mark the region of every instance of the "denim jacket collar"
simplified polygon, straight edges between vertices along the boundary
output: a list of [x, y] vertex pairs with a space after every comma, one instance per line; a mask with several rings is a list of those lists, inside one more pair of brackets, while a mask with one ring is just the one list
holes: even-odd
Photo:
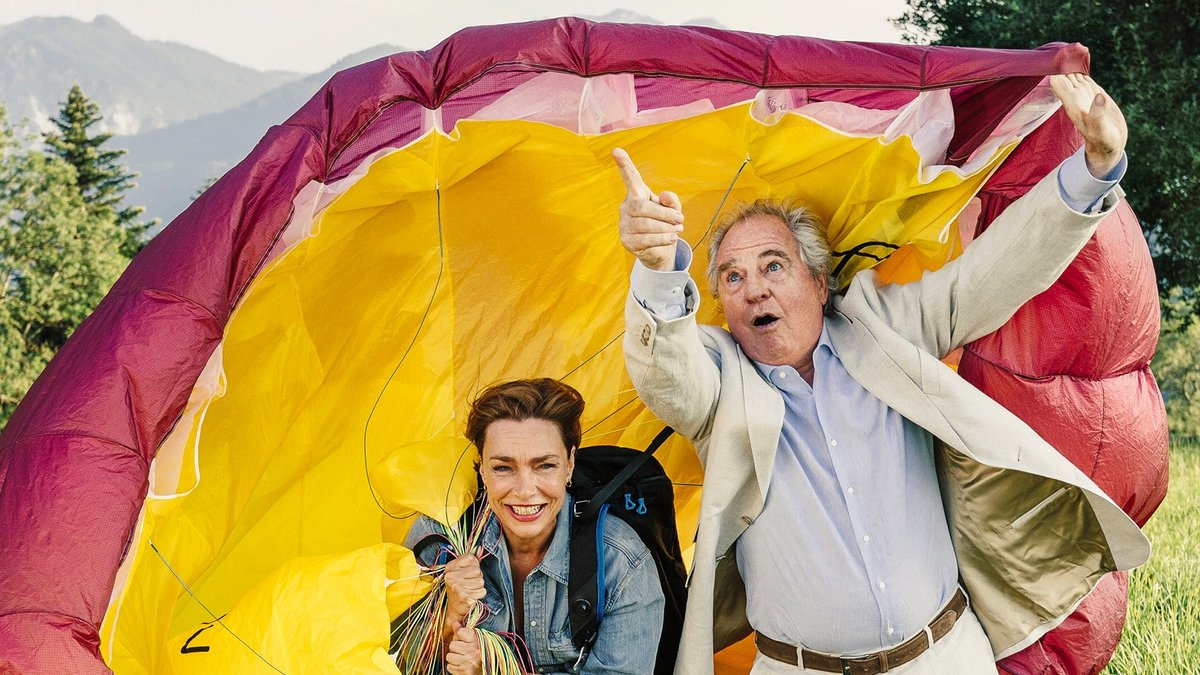
[[[563, 585], [568, 585], [569, 563], [569, 544], [574, 498], [568, 493], [556, 519], [555, 530], [548, 548], [542, 560], [533, 572], [539, 571]], [[498, 519], [495, 514], [491, 514], [483, 534], [483, 547], [492, 555], [500, 559], [506, 559], [507, 553], [500, 550], [505, 545]]]

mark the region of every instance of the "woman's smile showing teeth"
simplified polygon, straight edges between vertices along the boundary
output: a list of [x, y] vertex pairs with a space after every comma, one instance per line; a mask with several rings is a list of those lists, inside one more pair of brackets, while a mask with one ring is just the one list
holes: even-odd
[[543, 503], [538, 505], [507, 505], [514, 515], [521, 519], [533, 519], [538, 516], [545, 506]]

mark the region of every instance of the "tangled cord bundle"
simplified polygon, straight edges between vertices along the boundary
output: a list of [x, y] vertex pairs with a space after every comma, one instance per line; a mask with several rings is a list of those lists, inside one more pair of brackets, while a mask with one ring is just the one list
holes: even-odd
[[[426, 573], [432, 577], [433, 588], [423, 599], [414, 604], [398, 624], [393, 635], [398, 644], [396, 663], [402, 673], [431, 674], [443, 672], [445, 653], [443, 638], [448, 602], [444, 578], [445, 562], [425, 568]], [[519, 675], [534, 670], [531, 663], [523, 662], [513, 644], [520, 637], [510, 634], [498, 634], [479, 626], [488, 616], [488, 606], [476, 601], [464, 619], [463, 626], [474, 631], [480, 645], [482, 672], [491, 675]], [[482, 536], [493, 510], [484, 498], [484, 508], [480, 509], [469, 529], [457, 524], [446, 529], [443, 550], [450, 554], [450, 559], [469, 554], [481, 559], [486, 553], [482, 546]]]

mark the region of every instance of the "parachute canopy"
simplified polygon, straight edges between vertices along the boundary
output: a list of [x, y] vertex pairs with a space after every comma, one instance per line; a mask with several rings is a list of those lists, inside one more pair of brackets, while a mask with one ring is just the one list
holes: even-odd
[[[662, 426], [640, 403], [625, 374], [620, 344], [630, 264], [614, 230], [623, 189], [609, 155], [616, 146], [630, 151], [649, 185], [680, 194], [698, 270], [703, 270], [708, 227], [736, 202], [767, 196], [803, 200], [829, 223], [841, 278], [873, 266], [889, 281], [907, 282], [953, 258], [995, 214], [1057, 164], [1078, 143], [1043, 80], [1048, 74], [1088, 70], [1086, 49], [1064, 44], [1014, 51], [845, 43], [684, 27], [607, 24], [563, 19], [463, 30], [428, 52], [399, 54], [342, 72], [151, 242], [37, 382], [0, 442], [0, 666], [78, 672], [287, 672], [314, 669], [396, 672], [386, 655], [389, 621], [423, 591], [410, 555], [397, 545], [416, 512], [454, 520], [474, 489], [473, 452], [461, 435], [466, 404], [482, 387], [506, 378], [560, 377], [585, 394], [584, 441], [643, 447]], [[1066, 278], [1066, 295], [1043, 294], [1039, 310], [968, 350], [962, 367], [1090, 473], [1112, 470], [1103, 486], [1142, 523], [1165, 491], [1165, 421], [1147, 364], [1157, 330], [1156, 295], [1144, 243], [1127, 208], [1109, 220]], [[659, 453], [675, 484], [681, 533], [695, 530], [703, 473], [687, 441], [675, 439]], [[1070, 374], [1082, 366], [1086, 382], [1038, 379], [1029, 398], [1022, 375]], [[1114, 644], [1122, 622], [1107, 605], [1100, 631]], [[1107, 661], [1086, 631], [1066, 646]], [[1121, 321], [1093, 310], [1113, 306], [1119, 288]], [[719, 308], [710, 301], [701, 320], [720, 324]], [[736, 671], [745, 652], [718, 657]]]

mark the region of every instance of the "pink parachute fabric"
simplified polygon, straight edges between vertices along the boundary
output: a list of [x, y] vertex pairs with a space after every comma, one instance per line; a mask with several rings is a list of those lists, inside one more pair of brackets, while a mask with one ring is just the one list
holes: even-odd
[[[560, 19], [462, 30], [430, 51], [399, 54], [341, 72], [289, 120], [271, 129], [252, 152], [149, 244], [47, 368], [0, 437], [0, 672], [107, 673], [97, 634], [147, 491], [150, 462], [180, 417], [234, 310], [266, 263], [282, 248], [295, 200], [307, 184], [340, 181], [382, 149], [402, 147], [428, 131], [430, 111], [438, 111], [442, 128], [450, 129], [540, 74], [556, 73], [589, 78], [622, 73], [633, 77], [639, 110], [686, 106], [706, 98], [715, 108], [752, 99], [765, 90], [801, 93], [807, 102], [850, 103], [864, 110], [895, 111], [924, 92], [946, 91], [953, 106], [953, 136], [946, 147], [945, 164], [962, 165], [1047, 74], [1088, 70], [1087, 50], [1078, 45], [1053, 44], [1029, 52], [837, 42], [795, 37], [774, 37], [701, 28], [606, 24]], [[1110, 218], [1057, 285], [1030, 303], [1003, 330], [968, 347], [960, 372], [1024, 419], [1093, 478], [1141, 524], [1153, 513], [1166, 490], [1166, 430], [1162, 402], [1148, 367], [1158, 329], [1157, 301], [1148, 253], [1132, 212], [1125, 206]], [[1014, 672], [1096, 672], [1110, 657], [1124, 621], [1125, 579], [1117, 574], [1104, 581], [1065, 624], [999, 665]], [[1059, 112], [1024, 140], [981, 188], [981, 227], [1079, 145]]]

